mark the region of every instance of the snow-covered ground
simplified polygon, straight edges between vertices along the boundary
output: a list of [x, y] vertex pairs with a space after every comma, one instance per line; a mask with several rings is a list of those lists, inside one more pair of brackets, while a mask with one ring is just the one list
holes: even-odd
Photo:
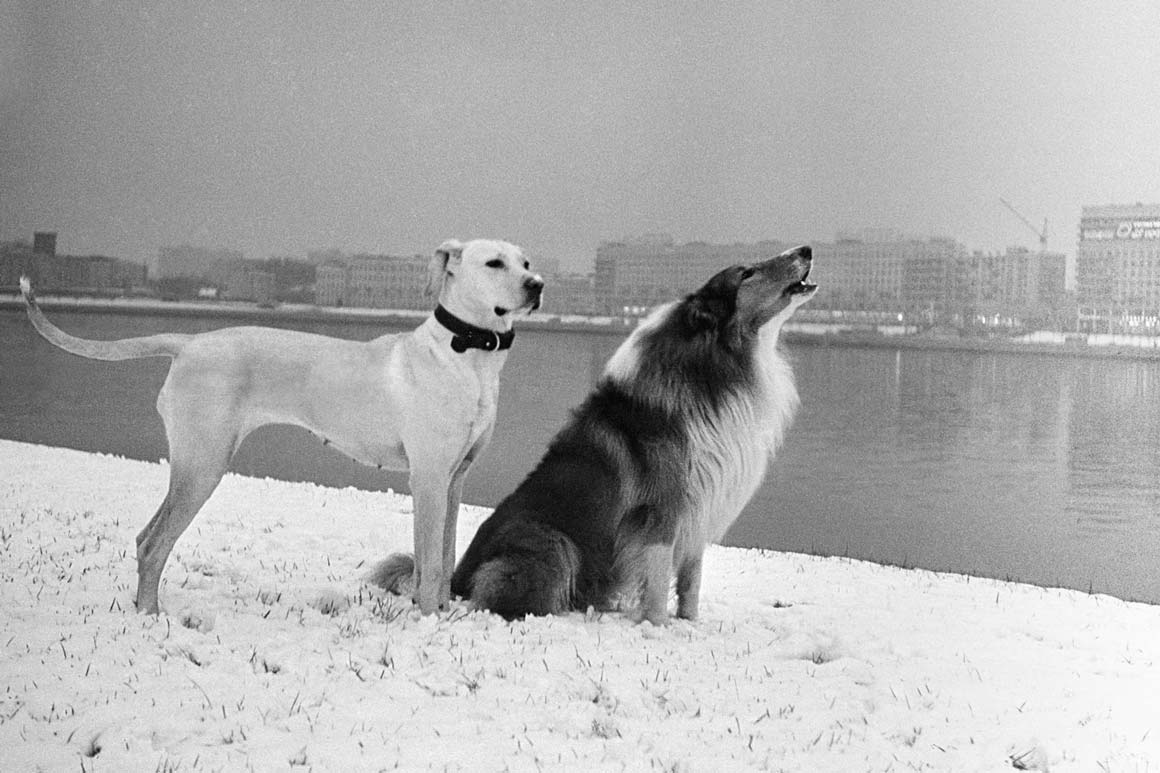
[[[512, 623], [462, 609], [428, 618], [362, 584], [371, 563], [387, 553], [410, 548], [412, 503], [404, 496], [228, 476], [176, 548], [162, 583], [160, 618], [135, 613], [135, 534], [152, 514], [166, 488], [166, 466], [0, 440], [0, 767], [4, 770], [364, 770], [425, 768], [475, 770], [1010, 770], [1143, 771], [1160, 769], [1160, 608], [1074, 592], [794, 554], [714, 547], [706, 557], [700, 621], [656, 628], [614, 615], [541, 618]], [[465, 507], [460, 532], [462, 549], [487, 511]]]

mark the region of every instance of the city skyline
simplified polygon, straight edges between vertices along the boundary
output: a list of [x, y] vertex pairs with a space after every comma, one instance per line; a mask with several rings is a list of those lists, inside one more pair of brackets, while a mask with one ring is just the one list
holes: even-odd
[[[862, 229], [842, 229], [827, 238], [809, 238], [798, 241], [787, 241], [775, 238], [761, 238], [747, 241], [727, 238], [715, 242], [695, 237], [678, 240], [670, 234], [660, 232], [627, 234], [601, 239], [591, 247], [589, 257], [595, 256], [601, 248], [609, 245], [648, 242], [662, 242], [671, 246], [705, 245], [719, 247], [767, 245], [830, 245], [850, 241], [880, 244], [938, 241], [950, 241], [962, 246], [967, 253], [992, 254], [1023, 250], [1035, 252], [1036, 248], [1018, 244], [1007, 245], [1003, 250], [983, 250], [973, 248], [954, 235], [921, 235], [870, 226]], [[51, 250], [52, 254], [76, 257], [101, 257], [140, 263], [152, 273], [165, 261], [167, 254], [184, 251], [226, 255], [247, 262], [263, 262], [273, 260], [283, 260], [314, 264], [358, 258], [404, 259], [427, 256], [422, 252], [373, 252], [345, 249], [340, 245], [312, 247], [299, 254], [277, 254], [269, 251], [250, 254], [230, 244], [205, 244], [183, 243], [160, 245], [142, 261], [82, 248], [71, 250]], [[24, 245], [33, 252], [38, 252], [33, 242], [43, 237], [51, 240], [54, 245], [63, 240], [60, 232], [52, 230], [38, 230], [33, 233], [0, 240], [3, 245]], [[558, 265], [559, 271], [566, 273], [591, 273], [595, 266], [588, 264], [578, 271], [569, 265]], [[1049, 248], [1047, 253], [1065, 255], [1070, 262], [1075, 256], [1062, 249]], [[552, 256], [544, 256], [549, 264], [556, 268], [559, 261]]]
[[1160, 7], [1140, 0], [1073, 8], [1038, 2], [1014, 8], [996, 1], [959, 8], [900, 2], [853, 7], [755, 3], [684, 7], [637, 4], [594, 11], [580, 5], [286, 7], [275, 3], [178, 5], [35, 4], [0, 1], [0, 82], [0, 240], [27, 239], [36, 230], [57, 231], [62, 253], [106, 254], [146, 263], [168, 245], [230, 246], [255, 259], [331, 248], [376, 254], [425, 254], [446, 237], [502, 236], [571, 270], [589, 270], [599, 242], [645, 232], [667, 232], [680, 242], [816, 241], [852, 228], [891, 228], [920, 237], [945, 236], [987, 253], [1037, 245], [1037, 237], [998, 200], [1005, 197], [1035, 226], [1048, 219], [1048, 249], [1074, 256], [1082, 205], [1160, 201], [1160, 43], [1144, 31], [1160, 28]]

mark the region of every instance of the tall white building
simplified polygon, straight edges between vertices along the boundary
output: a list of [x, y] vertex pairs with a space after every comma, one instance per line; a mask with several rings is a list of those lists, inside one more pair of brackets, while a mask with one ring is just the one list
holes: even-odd
[[1160, 204], [1086, 206], [1082, 208], [1076, 257], [1076, 289], [1080, 306], [1087, 308], [1089, 314], [1109, 317], [1160, 317]]

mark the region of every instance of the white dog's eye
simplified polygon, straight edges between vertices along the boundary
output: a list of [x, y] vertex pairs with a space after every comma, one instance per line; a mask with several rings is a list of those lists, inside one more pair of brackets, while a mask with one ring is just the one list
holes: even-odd
[[530, 268], [530, 262], [526, 260], [525, 260], [523, 265], [525, 270], [529, 270]]
[[493, 259], [488, 261], [487, 261], [485, 265], [490, 268], [503, 268], [504, 264], [501, 259]]

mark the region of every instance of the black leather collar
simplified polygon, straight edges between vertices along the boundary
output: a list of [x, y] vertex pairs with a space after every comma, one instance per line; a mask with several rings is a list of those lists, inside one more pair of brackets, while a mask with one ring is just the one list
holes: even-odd
[[454, 334], [451, 343], [451, 348], [458, 353], [463, 353], [468, 349], [475, 348], [487, 351], [496, 351], [509, 349], [512, 345], [514, 338], [514, 331], [510, 330], [500, 333], [473, 325], [464, 321], [447, 311], [442, 305], [438, 305], [434, 311], [435, 318], [440, 324]]

